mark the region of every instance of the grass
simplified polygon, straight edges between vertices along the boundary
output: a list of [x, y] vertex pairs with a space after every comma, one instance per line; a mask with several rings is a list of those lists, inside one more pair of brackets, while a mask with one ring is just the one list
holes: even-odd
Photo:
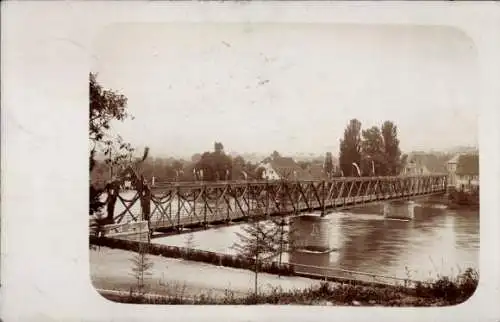
[[224, 296], [215, 297], [210, 293], [201, 294], [194, 297], [185, 297], [185, 285], [177, 284], [165, 284], [168, 296], [143, 296], [131, 293], [126, 295], [112, 294], [103, 294], [104, 297], [110, 300], [123, 303], [148, 304], [204, 304], [221, 305], [225, 304], [240, 305], [263, 304], [290, 305], [302, 305], [379, 306], [449, 306], [461, 303], [471, 297], [478, 285], [479, 276], [477, 272], [470, 268], [454, 278], [446, 277], [441, 277], [429, 284], [417, 283], [417, 287], [410, 289], [403, 287], [377, 287], [325, 282], [321, 282], [319, 286], [312, 286], [305, 289], [296, 289], [284, 292], [281, 288], [274, 288], [270, 291], [256, 295], [252, 291], [245, 296], [236, 296], [234, 292], [226, 290]]

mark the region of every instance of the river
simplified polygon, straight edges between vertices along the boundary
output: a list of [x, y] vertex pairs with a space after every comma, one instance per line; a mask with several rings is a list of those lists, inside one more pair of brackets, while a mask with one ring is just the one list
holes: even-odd
[[[449, 209], [439, 202], [425, 201], [418, 201], [414, 210], [414, 219], [409, 221], [390, 220], [383, 216], [381, 204], [347, 211], [331, 213], [327, 216], [330, 246], [334, 251], [325, 254], [310, 256], [302, 254], [283, 255], [283, 261], [291, 261], [297, 264], [327, 266], [331, 268], [417, 280], [426, 280], [435, 278], [439, 275], [455, 275], [469, 267], [478, 269], [479, 253], [479, 210]], [[189, 237], [192, 248], [225, 253], [235, 253], [231, 246], [238, 241], [237, 232], [242, 232], [241, 226], [228, 226], [193, 233], [152, 239], [154, 243], [178, 246], [186, 246]], [[396, 212], [404, 209], [395, 207]]]

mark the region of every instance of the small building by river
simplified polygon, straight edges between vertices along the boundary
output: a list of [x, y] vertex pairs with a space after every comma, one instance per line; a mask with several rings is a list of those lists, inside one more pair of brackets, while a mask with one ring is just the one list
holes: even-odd
[[471, 153], [467, 154], [457, 154], [447, 162], [447, 169], [449, 173], [449, 184], [459, 191], [474, 191], [478, 189], [479, 185], [479, 155], [476, 153]]

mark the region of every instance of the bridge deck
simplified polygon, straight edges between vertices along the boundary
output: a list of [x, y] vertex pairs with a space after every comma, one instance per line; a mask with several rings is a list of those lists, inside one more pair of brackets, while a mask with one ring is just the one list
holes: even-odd
[[273, 215], [281, 214], [286, 215], [318, 211], [323, 213], [336, 209], [342, 209], [385, 201], [407, 199], [444, 193], [447, 187], [446, 175], [425, 175], [427, 176], [352, 178], [340, 178], [328, 181], [260, 181], [256, 182], [242, 181], [220, 182], [213, 183], [193, 182], [159, 183], [153, 188], [145, 187], [141, 190], [131, 192], [132, 198], [128, 200], [119, 190], [109, 193], [106, 202], [109, 218], [113, 218], [114, 223], [123, 224], [148, 220], [152, 230], [178, 229], [184, 227], [204, 226], [223, 222], [244, 220], [254, 216]]
[[[154, 217], [150, 220], [150, 228], [154, 230], [161, 229], [171, 229], [197, 227], [201, 225], [215, 225], [222, 222], [239, 221], [256, 216], [263, 216], [267, 214], [263, 208], [240, 211], [234, 211], [230, 212], [224, 211], [220, 211], [213, 215], [202, 217], [183, 212], [182, 211], [179, 217], [171, 218], [166, 217], [162, 218]], [[385, 196], [378, 196], [374, 195], [344, 198], [338, 198], [328, 203], [325, 208], [316, 201], [308, 206], [305, 202], [301, 202], [296, 209], [291, 205], [285, 205], [281, 207], [281, 211], [277, 212], [269, 212], [268, 215], [289, 215], [300, 214], [305, 212], [326, 211], [326, 212], [356, 207], [365, 206], [386, 201], [408, 200], [408, 197], [401, 194], [394, 194]], [[432, 193], [425, 193], [417, 194], [410, 196], [413, 198], [444, 193], [440, 189]]]

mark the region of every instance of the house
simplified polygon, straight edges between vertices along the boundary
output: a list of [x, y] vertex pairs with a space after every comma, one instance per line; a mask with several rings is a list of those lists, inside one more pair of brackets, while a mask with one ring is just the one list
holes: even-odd
[[328, 179], [328, 175], [324, 170], [324, 164], [314, 163], [310, 165], [309, 165], [306, 170], [311, 177], [312, 180], [326, 180]]
[[261, 179], [272, 180], [311, 180], [312, 178], [310, 174], [299, 166], [292, 158], [286, 157], [277, 157], [270, 160], [266, 160], [265, 162], [261, 162], [258, 167], [263, 169]]
[[457, 154], [447, 162], [447, 169], [449, 173], [449, 185], [454, 186], [458, 189], [463, 190], [468, 190], [476, 188], [479, 186], [479, 155], [476, 153], [465, 153], [461, 154]]
[[447, 173], [446, 163], [444, 159], [438, 155], [430, 153], [413, 153], [408, 156], [407, 162], [404, 167], [402, 173], [404, 175], [422, 175], [436, 173]]
[[403, 170], [403, 174], [406, 175], [421, 175], [430, 173], [429, 169], [423, 164], [420, 163], [415, 160], [410, 160], [412, 161], [408, 161]]
[[325, 164], [323, 163], [314, 162], [307, 167], [306, 170], [309, 174], [310, 175], [312, 180], [327, 180], [334, 176], [340, 172], [340, 169], [338, 165], [334, 161], [330, 174], [326, 173], [325, 168]]

